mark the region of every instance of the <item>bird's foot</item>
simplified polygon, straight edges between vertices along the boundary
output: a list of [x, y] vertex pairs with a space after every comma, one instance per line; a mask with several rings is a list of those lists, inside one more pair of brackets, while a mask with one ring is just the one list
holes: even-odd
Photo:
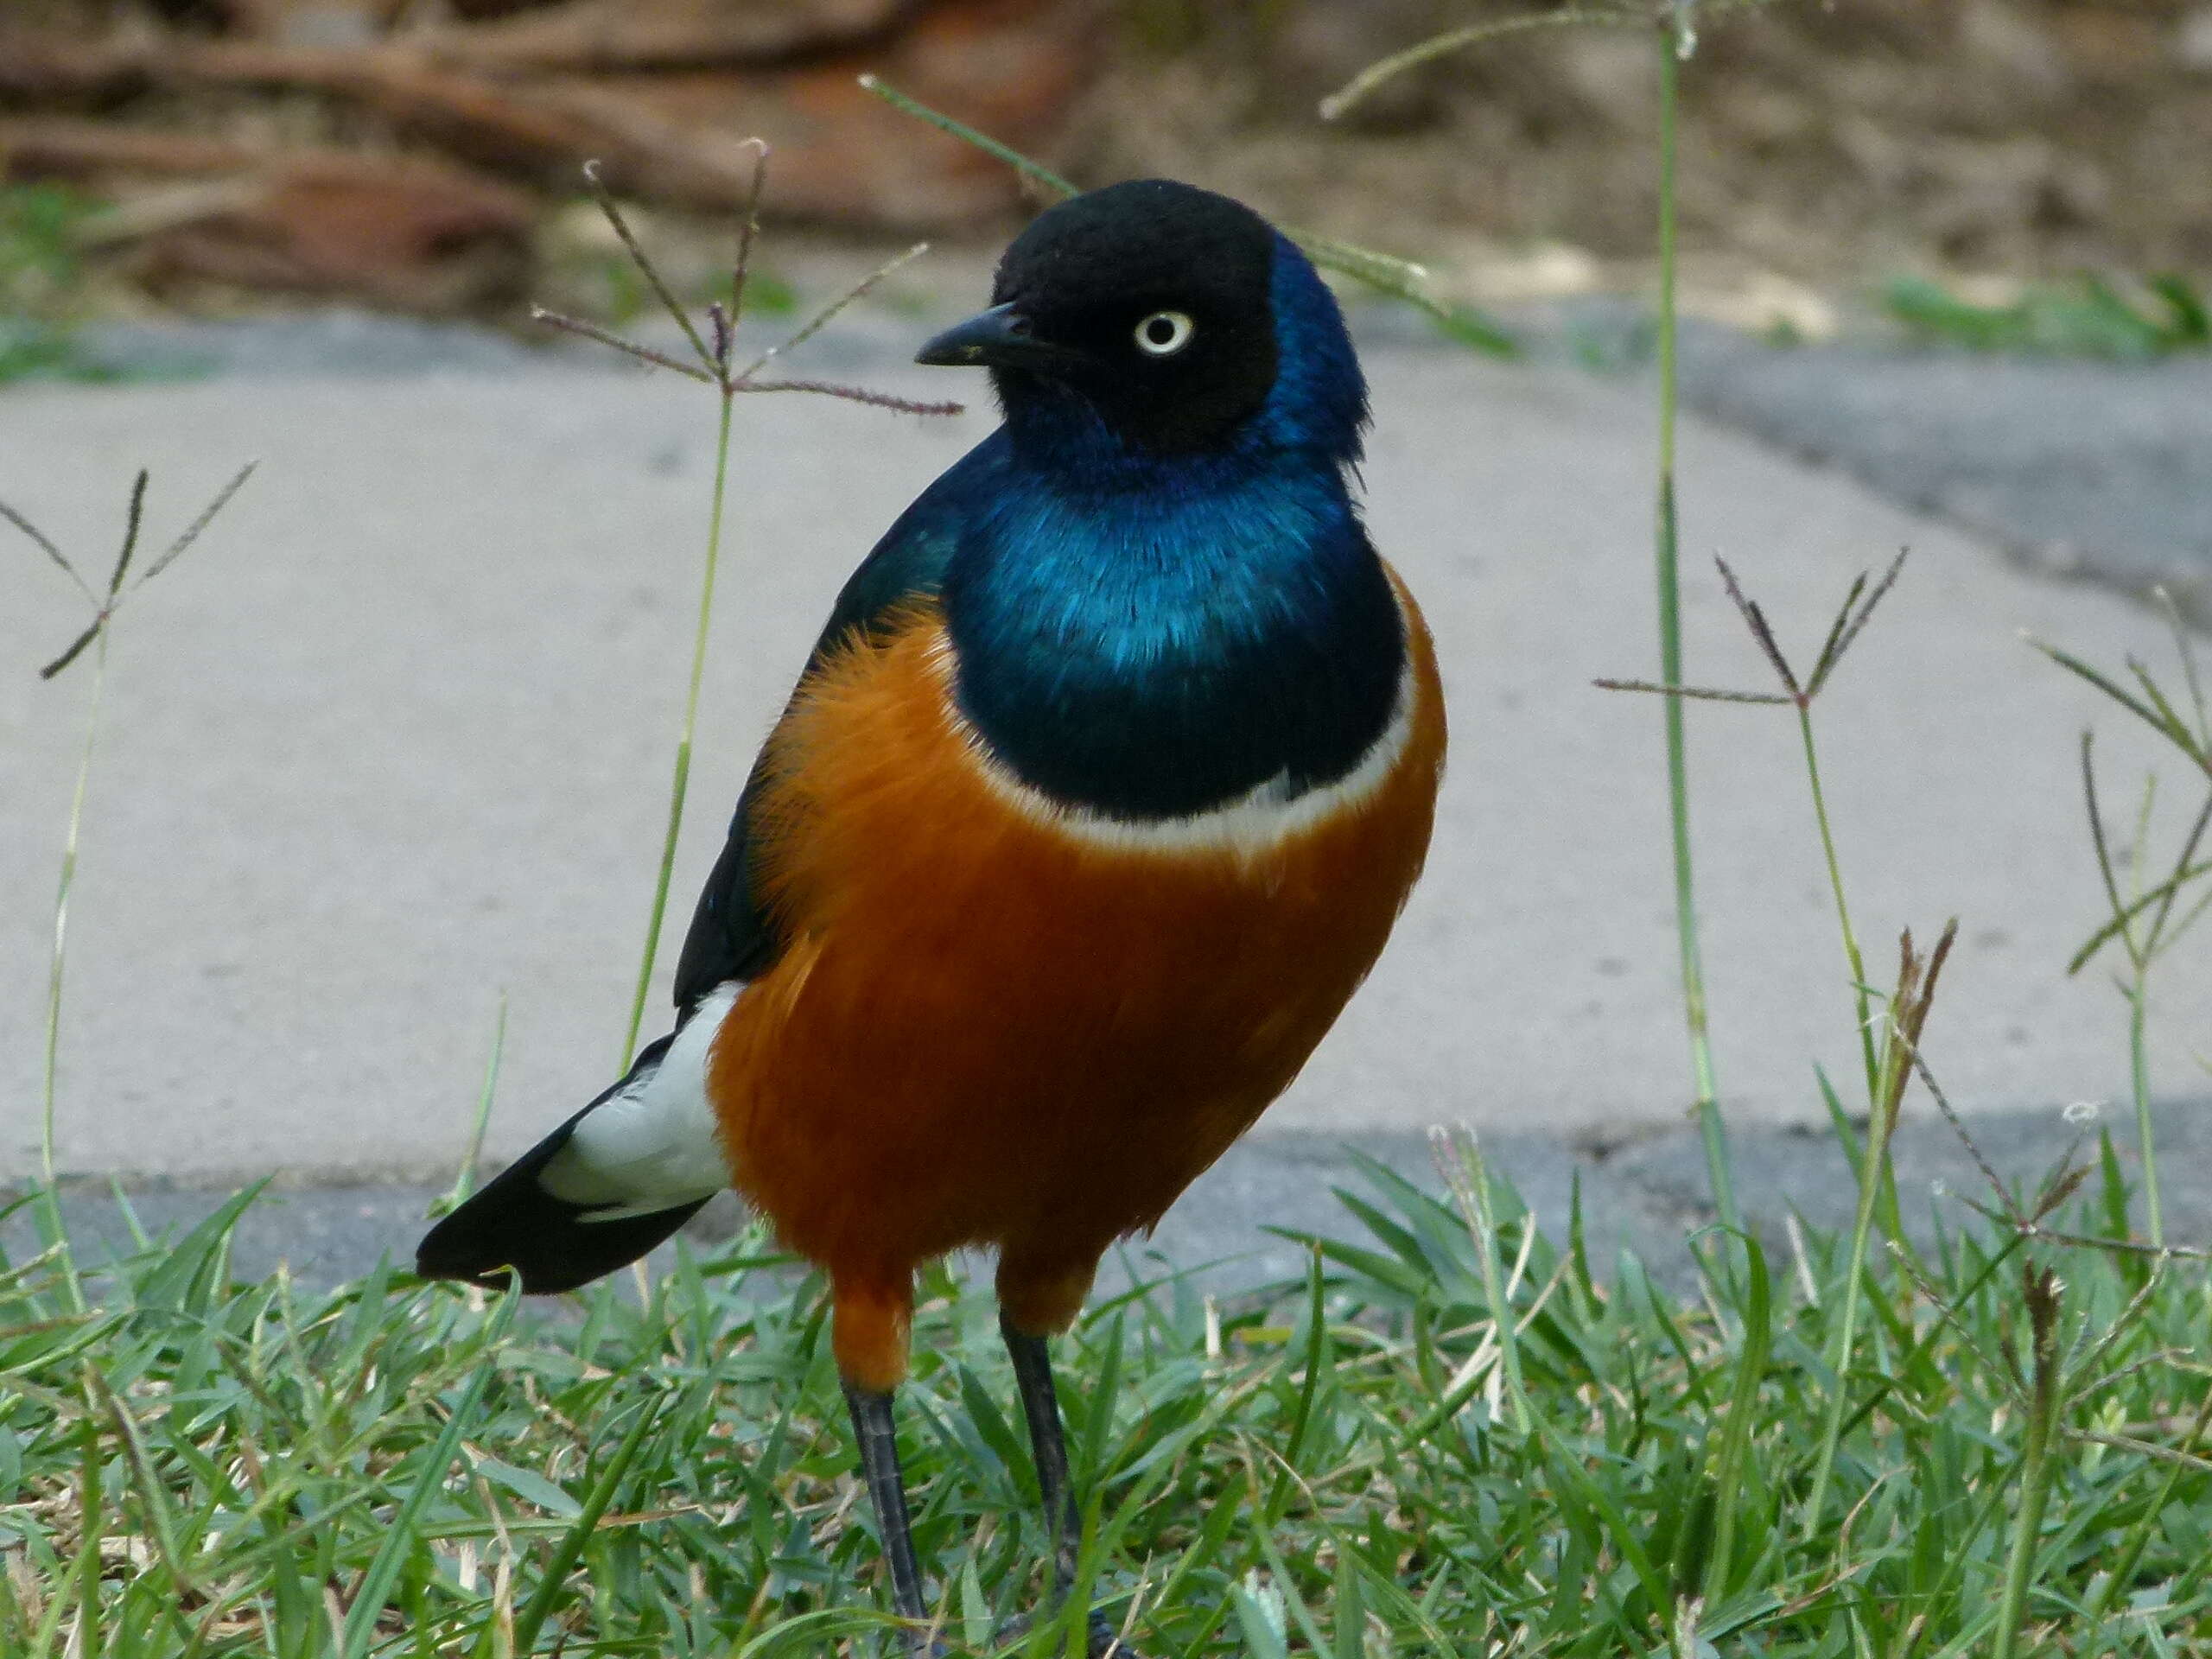
[[[1120, 1638], [1116, 1627], [1103, 1613], [1093, 1612], [1089, 1622], [1087, 1652], [1090, 1659], [1143, 1659], [1143, 1656]], [[1009, 1649], [1028, 1634], [1034, 1622], [1031, 1616], [1022, 1615], [1006, 1622], [995, 1633], [995, 1643], [1000, 1651]]]
[[1089, 1659], [1143, 1659], [1142, 1656], [1121, 1640], [1117, 1630], [1103, 1614], [1093, 1613], [1089, 1626]]

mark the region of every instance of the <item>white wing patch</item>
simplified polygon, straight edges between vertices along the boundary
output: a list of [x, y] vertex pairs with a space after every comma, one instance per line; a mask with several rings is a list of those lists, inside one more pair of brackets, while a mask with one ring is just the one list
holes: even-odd
[[586, 1115], [537, 1178], [545, 1190], [566, 1202], [594, 1207], [583, 1221], [605, 1222], [657, 1212], [709, 1196], [729, 1185], [729, 1173], [705, 1084], [714, 1039], [742, 987], [733, 981], [718, 988], [698, 1004], [653, 1071]]

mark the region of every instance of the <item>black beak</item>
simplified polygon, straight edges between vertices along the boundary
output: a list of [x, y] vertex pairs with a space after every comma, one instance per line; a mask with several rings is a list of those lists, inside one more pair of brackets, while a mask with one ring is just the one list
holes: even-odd
[[921, 348], [914, 360], [920, 365], [946, 366], [1003, 366], [1047, 372], [1073, 364], [1078, 353], [1033, 337], [1029, 321], [1011, 302], [996, 305], [933, 336]]

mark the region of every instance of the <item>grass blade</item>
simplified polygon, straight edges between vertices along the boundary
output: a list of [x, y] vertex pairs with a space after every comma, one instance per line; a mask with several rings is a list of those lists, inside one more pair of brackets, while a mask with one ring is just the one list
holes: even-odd
[[566, 1580], [660, 1415], [664, 1401], [658, 1395], [641, 1403], [628, 1430], [612, 1457], [601, 1466], [574, 1521], [563, 1535], [545, 1568], [537, 1589], [515, 1621], [514, 1646], [517, 1654], [533, 1653], [539, 1630], [566, 1591]]
[[479, 1363], [388, 1526], [383, 1541], [353, 1598], [344, 1623], [340, 1649], [341, 1659], [363, 1659], [373, 1640], [391, 1587], [409, 1553], [419, 1542], [418, 1529], [423, 1511], [444, 1484], [447, 1473], [457, 1456], [460, 1441], [475, 1417], [494, 1368], [488, 1357]]

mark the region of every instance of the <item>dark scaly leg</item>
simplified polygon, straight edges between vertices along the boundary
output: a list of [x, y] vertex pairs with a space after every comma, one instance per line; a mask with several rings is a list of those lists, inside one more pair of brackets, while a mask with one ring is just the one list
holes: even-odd
[[[832, 1273], [832, 1344], [861, 1454], [863, 1476], [878, 1522], [883, 1560], [890, 1575], [894, 1609], [900, 1618], [925, 1624], [929, 1617], [896, 1446], [893, 1402], [896, 1387], [906, 1376], [912, 1311], [912, 1270], [908, 1267], [878, 1262]], [[917, 1628], [902, 1644], [910, 1656], [943, 1652]]]
[[1001, 1330], [1013, 1363], [1042, 1496], [1047, 1534], [1052, 1550], [1052, 1583], [1056, 1602], [1071, 1588], [1080, 1543], [1080, 1522], [1070, 1482], [1063, 1428], [1046, 1338], [1020, 1332], [1003, 1314]]
[[[877, 1517], [884, 1560], [891, 1575], [894, 1609], [901, 1617], [922, 1624], [928, 1617], [896, 1446], [892, 1392], [872, 1392], [848, 1383], [843, 1391], [859, 1446], [864, 1479]], [[908, 1653], [921, 1656], [931, 1651], [926, 1638], [918, 1629], [906, 1637]]]
[[[1047, 1533], [1052, 1546], [1052, 1609], [1058, 1609], [1074, 1586], [1082, 1529], [1070, 1478], [1061, 1418], [1046, 1338], [1023, 1332], [1002, 1313], [1001, 1332], [1015, 1370], [1020, 1396], [1028, 1429], [1043, 1501]], [[1093, 1659], [1139, 1659], [1139, 1656], [1116, 1642], [1115, 1629], [1102, 1613], [1094, 1613], [1090, 1620], [1089, 1649]]]

